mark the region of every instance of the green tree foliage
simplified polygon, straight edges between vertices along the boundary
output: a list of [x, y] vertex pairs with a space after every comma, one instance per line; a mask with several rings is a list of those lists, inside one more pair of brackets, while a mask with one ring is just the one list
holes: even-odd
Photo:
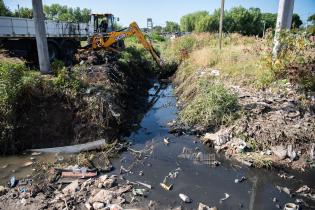
[[[259, 8], [251, 8], [247, 9], [241, 6], [237, 7], [232, 7], [229, 11], [225, 11], [223, 30], [230, 33], [235, 32], [245, 35], [262, 35], [265, 23], [265, 29], [272, 28], [273, 30], [276, 26], [277, 14], [269, 13], [262, 13]], [[219, 30], [220, 10], [216, 9], [212, 15], [205, 11], [196, 12], [183, 16], [180, 21], [180, 30], [185, 31], [192, 32], [190, 31], [203, 32], [215, 32]], [[292, 28], [298, 28], [303, 24], [298, 14], [293, 14], [292, 23]]]
[[0, 0], [0, 16], [11, 16], [12, 14], [10, 10], [6, 7], [3, 1], [4, 0]]
[[292, 28], [301, 28], [299, 27], [303, 24], [302, 20], [301, 20], [299, 15], [295, 13], [294, 13], [292, 17], [292, 26], [291, 24]]
[[156, 33], [160, 34], [161, 32], [162, 34], [163, 28], [162, 26], [154, 26], [153, 28], [153, 32]]
[[178, 23], [170, 21], [166, 21], [165, 33], [166, 32], [176, 32], [180, 31], [180, 27]]
[[32, 9], [27, 8], [25, 7], [21, 7], [19, 10], [15, 10], [13, 14], [13, 16], [17, 17], [26, 18], [31, 18], [33, 17], [33, 13]]
[[44, 5], [44, 12], [46, 16], [47, 19], [54, 20], [64, 21], [71, 22], [88, 22], [90, 18], [89, 16], [91, 12], [91, 10], [85, 8], [83, 9], [78, 8], [80, 7], [74, 8], [64, 6], [57, 4], [53, 4], [49, 5]]
[[199, 11], [197, 12], [191, 13], [184, 16], [180, 19], [180, 27], [181, 31], [191, 32], [195, 30], [197, 20], [198, 22], [202, 17], [207, 16], [210, 14], [206, 11]]
[[262, 13], [262, 20], [265, 24], [265, 29], [269, 29], [270, 28], [274, 29], [276, 25], [277, 15], [278, 14], [272, 13]]
[[315, 12], [314, 14], [308, 17], [308, 21], [311, 22], [311, 25], [308, 26], [307, 31], [309, 33], [312, 35], [315, 35]]

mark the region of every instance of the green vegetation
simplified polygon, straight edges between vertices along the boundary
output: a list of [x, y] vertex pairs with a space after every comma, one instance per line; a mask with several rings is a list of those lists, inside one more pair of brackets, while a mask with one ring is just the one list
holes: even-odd
[[215, 127], [229, 122], [235, 118], [235, 113], [237, 106], [237, 98], [233, 95], [221, 84], [217, 82], [209, 81], [207, 79], [203, 79], [198, 81], [196, 93], [192, 101], [190, 101], [188, 105], [184, 107], [180, 114], [180, 120], [189, 125], [194, 125], [198, 124], [207, 127]]
[[[224, 24], [223, 31], [230, 33], [239, 33], [243, 35], [262, 35], [265, 22], [265, 29], [272, 28], [274, 30], [277, 16], [278, 15], [270, 13], [262, 13], [259, 8], [251, 8], [247, 9], [241, 6], [239, 7], [234, 7], [228, 11], [225, 11]], [[216, 9], [213, 14], [210, 14], [206, 11], [201, 11], [189, 14], [182, 17], [180, 21], [180, 25], [181, 31], [194, 32], [216, 32], [219, 30], [220, 10]], [[292, 27], [294, 28], [298, 28], [303, 24], [298, 14], [293, 14]]]
[[315, 12], [314, 14], [308, 17], [308, 21], [312, 23], [308, 26], [307, 30], [308, 32], [309, 33], [313, 35], [315, 35]]
[[178, 23], [171, 21], [166, 21], [166, 25], [164, 30], [166, 31], [164, 32], [171, 32], [169, 33], [178, 32], [180, 31], [180, 27]]
[[[272, 59], [273, 36], [271, 30], [264, 39], [236, 34], [229, 34], [224, 37], [222, 50], [218, 50], [218, 42], [215, 34], [207, 33], [195, 33], [186, 36], [180, 37], [175, 40], [167, 42], [162, 49], [162, 56], [167, 62], [176, 63], [179, 65], [174, 82], [176, 86], [175, 92], [179, 97], [180, 104], [182, 108], [180, 115], [180, 119], [185, 123], [191, 125], [203, 125], [209, 127], [217, 126], [228, 123], [237, 117], [237, 101], [234, 96], [230, 92], [227, 87], [233, 85], [245, 86], [252, 89], [270, 88], [274, 90], [278, 90], [282, 88], [285, 83], [290, 82], [297, 85], [303, 91], [315, 91], [314, 56], [314, 43], [310, 42], [306, 32], [301, 31], [287, 32], [282, 32], [280, 37], [283, 44], [277, 60]], [[212, 71], [218, 71], [220, 75], [213, 76]]]

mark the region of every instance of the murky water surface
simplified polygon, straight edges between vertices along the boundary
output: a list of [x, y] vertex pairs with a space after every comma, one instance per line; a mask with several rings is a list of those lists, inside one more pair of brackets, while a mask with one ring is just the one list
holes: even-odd
[[[169, 209], [173, 207], [181, 206], [185, 209], [196, 209], [199, 202], [225, 210], [232, 209], [248, 209], [252, 210], [277, 209], [276, 204], [280, 205], [282, 210], [285, 203], [292, 202], [301, 197], [295, 196], [292, 197], [276, 189], [276, 185], [287, 187], [293, 191], [304, 185], [315, 188], [315, 172], [297, 173], [299, 172], [288, 172], [296, 177], [289, 180], [278, 177], [276, 171], [272, 171], [250, 168], [225, 159], [210, 149], [203, 146], [196, 137], [190, 136], [182, 136], [178, 137], [168, 134], [168, 128], [167, 123], [175, 119], [177, 113], [176, 100], [173, 94], [173, 90], [172, 85], [166, 85], [165, 87], [161, 87], [151, 108], [146, 114], [141, 122], [139, 129], [131, 134], [129, 138], [133, 143], [133, 149], [139, 151], [146, 150], [141, 157], [137, 158], [129, 152], [125, 152], [117, 159], [113, 161], [115, 169], [112, 173], [117, 175], [121, 166], [127, 169], [131, 169], [132, 173], [127, 173], [123, 174], [124, 178], [133, 182], [140, 181], [152, 185], [153, 189], [148, 192], [147, 199], [154, 201], [158, 204], [158, 209]], [[8, 157], [0, 158], [0, 181], [2, 185], [13, 174], [18, 177], [24, 177], [32, 172], [32, 166], [25, 167], [21, 167], [25, 162], [30, 161], [30, 155]], [[186, 159], [178, 156], [182, 153], [184, 147], [193, 151], [203, 152], [205, 158], [210, 160], [203, 164], [190, 158]], [[174, 185], [171, 191], [167, 191], [161, 188], [160, 184], [169, 173], [177, 170], [177, 177], [173, 179], [168, 178], [166, 183]], [[41, 155], [34, 157], [38, 160], [55, 161], [56, 155]], [[189, 196], [193, 201], [189, 204], [183, 203], [179, 198], [179, 193], [183, 193]], [[209, 165], [213, 159], [220, 161], [221, 165], [216, 167]], [[234, 179], [240, 179], [243, 175], [247, 179], [240, 183], [235, 183]], [[170, 143], [167, 147], [163, 142], [163, 138], [169, 138]], [[154, 95], [159, 88], [155, 87], [150, 90], [151, 95]], [[225, 193], [229, 194], [229, 198], [221, 202], [220, 199], [225, 197]], [[315, 203], [303, 198], [310, 205], [315, 206]], [[273, 198], [277, 198], [277, 202], [273, 203]], [[313, 209], [304, 207], [303, 209]]]

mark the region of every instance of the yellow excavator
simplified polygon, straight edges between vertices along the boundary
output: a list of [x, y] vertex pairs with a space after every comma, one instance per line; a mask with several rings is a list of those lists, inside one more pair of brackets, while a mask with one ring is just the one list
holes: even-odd
[[118, 49], [124, 48], [124, 44], [123, 39], [134, 35], [147, 51], [148, 50], [158, 65], [162, 67], [163, 63], [161, 59], [151, 44], [146, 39], [144, 35], [139, 27], [136, 22], [132, 22], [129, 26], [130, 27], [115, 31], [115, 17], [111, 14], [91, 14], [91, 23], [94, 27], [94, 31], [93, 35], [89, 38], [89, 45], [93, 50], [106, 49], [114, 51], [118, 51]]

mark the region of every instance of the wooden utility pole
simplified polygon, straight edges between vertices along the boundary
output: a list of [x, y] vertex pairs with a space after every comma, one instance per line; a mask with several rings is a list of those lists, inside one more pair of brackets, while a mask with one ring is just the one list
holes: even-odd
[[292, 18], [294, 6], [294, 0], [279, 0], [279, 4], [277, 20], [275, 33], [274, 42], [273, 54], [274, 58], [276, 58], [281, 48], [280, 38], [280, 34], [281, 30], [290, 30], [292, 21]]
[[36, 41], [37, 45], [37, 50], [39, 62], [39, 65], [41, 73], [46, 74], [47, 74], [51, 73], [51, 69], [49, 60], [49, 56], [47, 40], [45, 26], [43, 8], [42, 0], [32, 0], [33, 11], [33, 15], [35, 26]]
[[220, 20], [219, 35], [219, 49], [221, 49], [222, 45], [222, 32], [223, 28], [224, 14], [224, 0], [221, 0], [221, 11]]

